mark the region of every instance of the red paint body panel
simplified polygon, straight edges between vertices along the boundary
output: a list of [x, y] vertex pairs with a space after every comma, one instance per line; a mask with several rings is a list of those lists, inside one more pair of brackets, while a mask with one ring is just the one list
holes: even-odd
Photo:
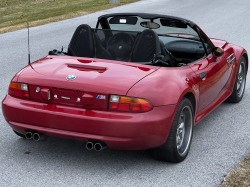
[[[211, 102], [206, 104], [205, 108], [200, 107], [195, 116], [195, 122], [196, 124], [204, 118], [213, 110], [229, 97], [232, 93], [236, 76], [239, 63], [239, 61], [243, 55], [243, 54], [247, 55], [247, 51], [243, 48], [232, 44], [227, 43], [226, 41], [215, 39], [210, 39], [216, 47], [220, 47], [224, 50], [224, 54], [221, 58], [217, 58], [217, 62], [206, 62], [206, 66], [210, 66], [214, 68], [207, 68], [212, 70], [212, 76], [209, 80], [205, 79], [199, 81], [200, 87], [200, 95], [206, 95], [206, 91], [209, 90], [210, 94], [216, 94], [216, 97], [213, 99], [210, 98]], [[235, 61], [228, 65], [227, 61], [228, 56], [232, 54], [232, 52], [235, 56]], [[199, 65], [197, 64], [202, 64], [202, 60], [192, 65], [195, 71], [198, 75], [199, 69]], [[199, 106], [201, 106], [205, 99], [207, 99], [205, 96], [204, 99], [199, 101]], [[208, 56], [208, 61], [211, 59], [211, 56]], [[210, 63], [217, 63], [219, 65], [213, 64]], [[206, 82], [210, 83], [207, 86]], [[221, 86], [218, 86], [220, 83], [221, 81]], [[218, 95], [215, 93], [219, 91]], [[225, 61], [222, 64], [221, 61]], [[222, 83], [226, 81], [223, 85]], [[248, 67], [248, 60], [247, 65]], [[214, 89], [211, 88], [214, 87]]]
[[46, 135], [51, 135], [60, 137], [69, 138], [86, 141], [89, 139], [95, 139], [105, 141], [109, 148], [120, 149], [126, 149], [130, 150], [141, 149], [145, 149], [159, 146], [165, 142], [169, 133], [176, 108], [176, 105], [155, 107], [152, 111], [144, 113], [124, 113], [104, 111], [92, 110], [65, 106], [53, 104], [42, 103], [34, 101], [20, 99], [7, 95], [6, 96], [2, 103], [2, 109], [6, 120], [15, 131], [25, 134], [25, 130], [36, 130]]
[[190, 66], [196, 74], [198, 76], [201, 74], [202, 73], [206, 73], [207, 76], [205, 78], [201, 79], [198, 77], [199, 83], [200, 91], [199, 105], [197, 107], [197, 112], [200, 112], [206, 107], [214, 101], [225, 87], [227, 88], [228, 87], [227, 83], [229, 80], [230, 75], [232, 70], [232, 62], [230, 65], [227, 61], [227, 57], [231, 55], [234, 52], [232, 48], [223, 48], [224, 50], [224, 55], [218, 58], [216, 62], [211, 59], [213, 58], [211, 54], [206, 58], [203, 59], [196, 63], [190, 65]]
[[162, 67], [155, 72], [149, 75], [143, 79], [130, 89], [127, 95], [137, 97], [142, 97], [147, 99], [155, 106], [167, 105], [172, 104], [177, 104], [186, 93], [190, 92], [194, 94], [194, 95], [198, 97], [198, 85], [196, 84], [197, 80], [196, 79], [196, 75], [193, 71], [188, 65], [183, 67]]
[[[151, 73], [157, 70], [159, 67], [141, 65], [139, 64], [122, 62], [107, 60], [76, 57], [66, 56], [48, 56], [31, 64], [32, 68], [26, 68], [21, 74], [18, 79], [18, 82], [26, 82], [30, 84], [37, 85], [78, 90], [89, 92], [93, 92], [106, 94], [113, 93], [111, 94], [125, 95], [131, 86], [132, 86], [139, 80]], [[77, 68], [68, 67], [68, 64], [85, 65], [100, 67], [105, 67], [105, 70], [101, 71], [95, 69]], [[76, 75], [76, 79], [66, 84], [66, 77], [71, 74]]]

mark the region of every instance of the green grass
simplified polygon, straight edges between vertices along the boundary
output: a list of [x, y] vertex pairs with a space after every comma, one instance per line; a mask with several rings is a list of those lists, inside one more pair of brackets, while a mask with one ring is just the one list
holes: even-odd
[[2, 33], [20, 29], [26, 27], [26, 23], [29, 22], [31, 26], [35, 26], [52, 22], [58, 21], [91, 13], [102, 10], [107, 9], [126, 4], [138, 1], [140, 0], [120, 0], [120, 4], [109, 4], [109, 0], [0, 0], [0, 33]]
[[224, 182], [218, 187], [250, 187], [250, 155], [249, 155], [245, 157], [245, 158], [234, 171], [229, 172], [227, 176], [225, 177]]

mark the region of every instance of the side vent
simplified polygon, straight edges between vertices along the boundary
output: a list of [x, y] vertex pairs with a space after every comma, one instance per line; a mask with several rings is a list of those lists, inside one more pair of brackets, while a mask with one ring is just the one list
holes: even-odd
[[227, 58], [227, 62], [230, 63], [234, 62], [235, 58], [234, 54], [232, 54]]

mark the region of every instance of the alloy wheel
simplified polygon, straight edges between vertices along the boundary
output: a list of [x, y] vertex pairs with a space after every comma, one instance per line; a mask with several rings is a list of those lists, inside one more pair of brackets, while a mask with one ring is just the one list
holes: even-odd
[[240, 61], [242, 62], [239, 65], [239, 67], [237, 77], [237, 93], [238, 97], [241, 97], [244, 91], [245, 83], [246, 82], [245, 79], [246, 79], [245, 72], [245, 65], [244, 61]]
[[178, 153], [182, 156], [184, 156], [187, 154], [189, 146], [191, 141], [193, 124], [192, 121], [193, 121], [192, 112], [191, 108], [189, 106], [185, 106], [182, 110], [179, 117], [177, 129], [176, 136], [176, 145]]

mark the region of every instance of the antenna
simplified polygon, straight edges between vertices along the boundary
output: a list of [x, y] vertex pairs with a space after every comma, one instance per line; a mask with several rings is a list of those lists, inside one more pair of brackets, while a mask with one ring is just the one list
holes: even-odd
[[30, 52], [29, 39], [29, 23], [27, 22], [28, 36], [28, 63], [30, 66]]

